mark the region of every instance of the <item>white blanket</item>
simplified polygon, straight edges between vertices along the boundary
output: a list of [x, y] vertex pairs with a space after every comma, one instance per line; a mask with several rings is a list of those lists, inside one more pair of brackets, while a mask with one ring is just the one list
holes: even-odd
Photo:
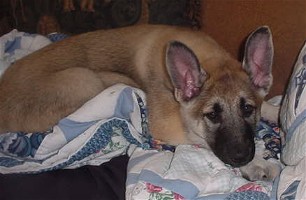
[[306, 91], [305, 87], [306, 83], [306, 42], [305, 42], [300, 52], [295, 64], [282, 105], [280, 119], [282, 129], [286, 136], [286, 141], [282, 153], [282, 161], [287, 165], [281, 174], [278, 192], [278, 196], [280, 200], [289, 199], [306, 199], [306, 174], [305, 170], [306, 164], [306, 131], [305, 133], [306, 126]]
[[203, 199], [208, 196], [215, 195], [215, 198], [222, 199], [231, 193], [236, 195], [236, 199], [247, 199], [245, 195], [256, 197], [259, 199], [270, 199], [272, 188], [272, 183], [259, 181], [255, 182], [248, 181], [242, 177], [239, 170], [226, 165], [221, 161], [210, 151], [195, 145], [179, 145], [174, 152], [168, 151], [146, 150], [139, 148], [135, 150], [130, 159], [128, 167], [128, 171], [126, 195], [126, 200], [139, 199]]
[[[105, 90], [88, 102], [75, 112], [62, 120], [48, 132], [42, 133], [9, 133], [0, 135], [0, 173], [34, 173], [65, 168], [74, 168], [86, 165], [99, 165], [119, 155], [128, 153], [131, 157], [128, 168], [126, 199], [165, 199], [169, 198], [190, 199], [199, 199], [210, 195], [223, 194], [228, 198], [236, 194], [235, 199], [245, 199], [250, 195], [259, 199], [269, 199], [272, 189], [272, 183], [266, 182], [250, 182], [242, 178], [239, 170], [227, 166], [216, 157], [212, 152], [197, 145], [180, 145], [176, 147], [175, 152], [152, 149], [152, 140], [148, 134], [145, 96], [141, 90], [124, 85], [118, 84]], [[263, 124], [260, 133], [268, 132], [269, 126]]]

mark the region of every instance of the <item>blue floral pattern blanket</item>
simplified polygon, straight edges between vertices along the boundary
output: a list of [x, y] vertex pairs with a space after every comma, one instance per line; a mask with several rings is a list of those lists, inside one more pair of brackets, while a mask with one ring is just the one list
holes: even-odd
[[146, 127], [142, 117], [144, 102], [144, 93], [137, 89], [122, 84], [118, 84], [107, 89], [89, 101], [75, 112], [60, 121], [56, 126], [44, 133], [8, 133], [0, 135], [0, 169], [1, 173], [36, 173], [50, 170], [66, 168], [74, 168], [86, 165], [99, 165], [104, 162], [108, 161], [112, 158], [119, 155], [126, 154], [131, 145], [145, 148], [147, 137]]
[[[57, 169], [70, 168], [75, 168], [85, 165], [99, 165], [119, 155], [127, 154], [131, 156], [128, 167], [126, 199], [247, 199], [250, 195], [256, 199], [269, 199], [275, 195], [275, 189], [272, 182], [250, 182], [241, 177], [239, 169], [234, 169], [224, 164], [210, 151], [203, 148], [199, 145], [180, 145], [173, 149], [163, 146], [162, 148], [148, 135], [148, 127], [145, 96], [141, 90], [121, 84], [108, 88], [86, 103], [75, 112], [60, 121], [56, 126], [44, 133], [9, 133], [0, 135], [0, 173], [38, 173]], [[256, 143], [261, 145], [260, 148], [266, 149], [265, 158], [278, 160], [280, 151], [279, 127], [262, 120], [258, 128], [258, 135]]]
[[[215, 156], [212, 151], [202, 148], [201, 145], [179, 145], [173, 150], [162, 150], [156, 142], [152, 142], [154, 149], [149, 150], [138, 148], [132, 153], [128, 166], [128, 170], [126, 194], [126, 199], [137, 199], [164, 200], [173, 199], [177, 200], [190, 199], [202, 200], [219, 199], [241, 199], [239, 200], [254, 199], [262, 200], [269, 199], [276, 199], [276, 192], [277, 182], [257, 181], [252, 182], [243, 178], [239, 169], [226, 165]], [[260, 153], [268, 162], [275, 162], [277, 166], [281, 167], [279, 160], [281, 146], [279, 130], [277, 124], [262, 120], [258, 127], [257, 136], [255, 140], [256, 146], [256, 151]]]

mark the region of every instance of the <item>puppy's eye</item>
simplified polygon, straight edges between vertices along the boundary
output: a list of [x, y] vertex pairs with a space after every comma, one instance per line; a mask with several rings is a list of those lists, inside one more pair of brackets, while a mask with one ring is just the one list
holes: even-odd
[[221, 119], [222, 108], [221, 107], [218, 103], [215, 103], [213, 106], [212, 111], [213, 109], [213, 111], [206, 113], [203, 114], [203, 116], [210, 120], [213, 123], [220, 123]]
[[204, 114], [204, 118], [205, 117], [211, 121], [211, 122], [215, 123], [219, 123], [220, 121], [220, 113], [213, 111], [214, 112], [206, 113]]
[[251, 116], [256, 108], [257, 107], [255, 107], [252, 105], [248, 103], [247, 102], [245, 98], [241, 98], [240, 101], [240, 108], [242, 115], [242, 117], [247, 118]]
[[212, 112], [205, 114], [206, 117], [211, 120], [215, 120], [217, 117], [217, 113], [215, 112]]
[[254, 111], [255, 109], [255, 107], [251, 105], [247, 104], [246, 103], [243, 107], [242, 105], [242, 112], [244, 117], [250, 117]]

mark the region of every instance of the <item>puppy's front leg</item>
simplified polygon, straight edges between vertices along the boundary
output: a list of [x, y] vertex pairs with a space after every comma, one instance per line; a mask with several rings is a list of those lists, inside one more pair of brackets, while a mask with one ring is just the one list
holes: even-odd
[[244, 178], [245, 178], [251, 181], [257, 181], [255, 180], [266, 181], [272, 181], [279, 175], [281, 168], [280, 164], [277, 163], [269, 160], [265, 160], [261, 155], [255, 155], [254, 159], [249, 163], [246, 166], [240, 167], [240, 170]]

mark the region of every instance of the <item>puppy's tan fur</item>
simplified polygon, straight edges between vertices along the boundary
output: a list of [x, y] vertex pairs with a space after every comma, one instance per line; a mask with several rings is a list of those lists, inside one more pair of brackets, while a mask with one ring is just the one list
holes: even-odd
[[[0, 132], [17, 131], [33, 132], [46, 130], [53, 126], [62, 118], [68, 115], [77, 109], [83, 104], [106, 88], [117, 83], [123, 83], [140, 88], [147, 94], [150, 132], [155, 138], [170, 144], [198, 143], [217, 152], [217, 156], [223, 158], [222, 154], [226, 154], [231, 145], [239, 147], [230, 156], [226, 155], [230, 162], [240, 165], [251, 160], [254, 154], [253, 147], [252, 133], [259, 118], [261, 102], [267, 93], [272, 82], [271, 65], [273, 54], [273, 47], [268, 28], [263, 28], [251, 35], [247, 43], [246, 54], [243, 65], [234, 59], [213, 40], [203, 32], [197, 32], [183, 28], [155, 25], [143, 25], [104, 31], [96, 31], [72, 37], [48, 46], [18, 61], [7, 70], [0, 80]], [[181, 66], [186, 67], [185, 72], [176, 72]], [[243, 150], [248, 158], [243, 158]], [[225, 141], [217, 141], [218, 137]]]
[[[129, 29], [122, 29], [111, 31], [100, 31], [69, 38], [64, 41], [49, 46], [19, 61], [7, 70], [0, 83], [0, 132], [13, 131], [42, 131], [49, 128], [59, 120], [75, 110], [88, 100], [99, 93], [105, 88], [119, 82], [142, 88], [147, 94], [150, 107], [150, 115], [151, 131], [158, 138], [173, 143], [180, 143], [185, 141], [185, 136], [180, 117], [179, 103], [173, 100], [173, 89], [164, 65], [164, 56], [166, 45], [170, 40], [178, 40], [193, 48], [193, 50], [198, 57], [202, 66], [209, 66], [210, 60], [218, 60], [218, 64], [214, 62], [212, 68], [218, 68], [226, 63], [239, 72], [241, 68], [238, 62], [234, 60], [210, 38], [201, 32], [191, 32], [185, 29], [164, 27], [140, 26]], [[206, 68], [212, 78], [216, 70]]]

